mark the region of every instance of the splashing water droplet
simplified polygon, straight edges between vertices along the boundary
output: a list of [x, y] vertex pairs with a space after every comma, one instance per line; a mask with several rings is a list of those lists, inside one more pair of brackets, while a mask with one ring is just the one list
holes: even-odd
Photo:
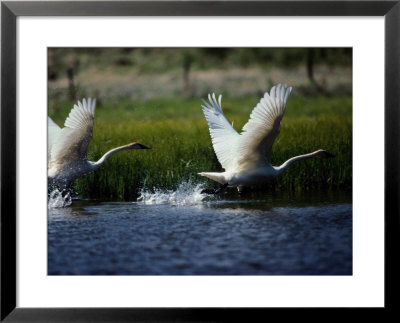
[[151, 204], [155, 205], [160, 204], [168, 204], [176, 206], [198, 205], [203, 203], [203, 200], [208, 196], [200, 193], [203, 189], [203, 184], [195, 184], [190, 181], [186, 182], [182, 182], [179, 186], [175, 191], [169, 190], [164, 191], [160, 189], [156, 189], [153, 193], [144, 189], [141, 190], [140, 195], [137, 200], [138, 203], [145, 204]]
[[72, 204], [72, 199], [70, 191], [66, 190], [61, 190], [55, 189], [49, 194], [48, 203], [48, 208], [59, 208], [68, 206]]

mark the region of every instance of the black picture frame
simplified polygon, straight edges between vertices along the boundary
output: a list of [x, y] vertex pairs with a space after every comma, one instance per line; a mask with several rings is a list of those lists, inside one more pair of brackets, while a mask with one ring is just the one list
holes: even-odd
[[[1, 6], [1, 296], [1, 322], [114, 322], [171, 321], [175, 322], [204, 321], [254, 321], [253, 316], [258, 320], [271, 319], [270, 314], [280, 315], [280, 319], [296, 315], [296, 319], [304, 318], [321, 320], [325, 317], [336, 318], [343, 318], [343, 312], [350, 314], [355, 310], [362, 311], [367, 318], [384, 320], [383, 315], [393, 315], [399, 305], [396, 297], [399, 289], [398, 266], [400, 221], [399, 216], [399, 154], [400, 63], [400, 0], [390, 1], [379, 1], [85, 1], [72, 2], [46, 1], [2, 1]], [[133, 308], [16, 308], [17, 291], [16, 280], [16, 164], [17, 160], [16, 152], [16, 21], [18, 16], [383, 16], [385, 21], [385, 225], [385, 308], [361, 309], [267, 308]]]

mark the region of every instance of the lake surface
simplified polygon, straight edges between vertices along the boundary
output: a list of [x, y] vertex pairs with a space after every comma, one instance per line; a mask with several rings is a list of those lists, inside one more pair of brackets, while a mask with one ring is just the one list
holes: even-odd
[[352, 275], [352, 214], [351, 193], [313, 193], [291, 196], [266, 192], [249, 192], [239, 196], [235, 191], [216, 197], [200, 195], [200, 188], [192, 185], [184, 185], [174, 192], [143, 192], [138, 202], [108, 202], [75, 200], [67, 207], [49, 207], [48, 218], [48, 275]]

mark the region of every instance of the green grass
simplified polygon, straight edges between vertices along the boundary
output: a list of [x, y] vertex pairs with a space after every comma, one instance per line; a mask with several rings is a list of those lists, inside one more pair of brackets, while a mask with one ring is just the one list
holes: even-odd
[[[99, 170], [75, 181], [74, 190], [83, 197], [112, 200], [134, 200], [141, 189], [174, 189], [183, 181], [189, 179], [193, 182], [207, 182], [210, 187], [216, 185], [211, 181], [196, 174], [202, 171], [220, 171], [221, 167], [217, 160], [213, 151], [207, 125], [200, 107], [201, 101], [197, 98], [182, 99], [156, 98], [144, 102], [121, 99], [112, 101], [99, 101], [97, 105], [94, 131], [88, 154], [89, 160], [97, 160], [111, 148], [136, 141], [152, 148], [151, 150], [124, 151], [111, 157]], [[274, 165], [278, 165], [293, 156], [310, 152], [321, 148], [333, 153], [336, 157], [332, 159], [316, 159], [301, 161], [293, 165], [281, 176], [262, 186], [262, 189], [294, 191], [324, 189], [352, 189], [352, 104], [351, 97], [298, 97], [292, 96], [289, 100], [280, 134], [275, 142], [271, 159]], [[251, 111], [258, 101], [258, 96], [232, 99], [223, 97], [222, 103], [223, 109], [229, 121], [234, 123], [234, 128], [239, 131], [247, 121]], [[58, 124], [62, 125], [72, 106], [71, 102], [60, 103], [50, 99], [49, 114]]]

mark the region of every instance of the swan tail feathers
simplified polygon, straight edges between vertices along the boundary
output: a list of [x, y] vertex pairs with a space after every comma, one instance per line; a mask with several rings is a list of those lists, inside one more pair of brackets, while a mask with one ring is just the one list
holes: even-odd
[[217, 182], [221, 184], [225, 184], [226, 182], [225, 175], [224, 177], [223, 173], [209, 172], [202, 172], [197, 174], [208, 178]]

